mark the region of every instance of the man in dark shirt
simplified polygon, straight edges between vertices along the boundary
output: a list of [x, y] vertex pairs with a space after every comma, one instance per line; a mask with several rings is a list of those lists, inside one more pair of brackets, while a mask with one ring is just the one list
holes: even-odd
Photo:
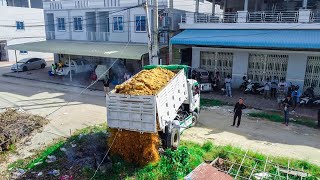
[[240, 97], [239, 102], [237, 102], [234, 108], [234, 116], [233, 125], [231, 126], [235, 126], [236, 119], [238, 116], [237, 127], [241, 126], [240, 125], [242, 113], [242, 110], [246, 108], [246, 105], [244, 103], [242, 97], [241, 99]]
[[287, 124], [285, 125], [288, 126], [289, 120], [289, 107], [292, 106], [291, 96], [289, 94], [286, 99], [283, 101], [284, 111], [284, 120], [283, 124]]

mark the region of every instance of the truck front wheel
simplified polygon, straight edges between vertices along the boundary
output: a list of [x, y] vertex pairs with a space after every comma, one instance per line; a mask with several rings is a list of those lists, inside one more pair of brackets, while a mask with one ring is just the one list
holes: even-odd
[[192, 114], [192, 122], [190, 126], [190, 127], [195, 126], [197, 122], [199, 117], [198, 113], [194, 112]]

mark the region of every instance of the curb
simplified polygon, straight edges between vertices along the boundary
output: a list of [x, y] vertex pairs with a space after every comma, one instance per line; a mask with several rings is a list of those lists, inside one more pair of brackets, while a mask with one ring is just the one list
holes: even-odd
[[[86, 88], [87, 86], [76, 85], [67, 83], [63, 83], [48, 81], [47, 80], [35, 79], [24, 77], [18, 77], [10, 74], [10, 73], [6, 73], [1, 75], [4, 77], [8, 77], [20, 79], [24, 79], [34, 81], [43, 82], [53, 84], [62, 85], [81, 88]], [[90, 88], [92, 87], [88, 88], [88, 89], [98, 91], [104, 91], [96, 88]]]

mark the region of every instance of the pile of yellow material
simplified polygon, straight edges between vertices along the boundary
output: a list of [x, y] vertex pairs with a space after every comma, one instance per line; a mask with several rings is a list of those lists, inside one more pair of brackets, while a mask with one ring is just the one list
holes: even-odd
[[[143, 133], [124, 130], [120, 131], [116, 129], [110, 129], [110, 133], [111, 135], [108, 139], [108, 143], [111, 148], [111, 154], [115, 155], [119, 155], [125, 160], [129, 162], [137, 163], [141, 165], [145, 165], [149, 163], [154, 163], [159, 161], [160, 159], [158, 148], [160, 144], [160, 139], [158, 133]], [[119, 85], [115, 87], [117, 93], [123, 94], [138, 95], [154, 95], [158, 93], [175, 75], [173, 72], [162, 68], [156, 68], [149, 70], [144, 70], [136, 75], [129, 81], [123, 84]]]
[[158, 93], [158, 91], [162, 89], [175, 75], [175, 73], [169, 70], [161, 68], [157, 68], [149, 70], [144, 70], [139, 73], [132, 78], [129, 82], [119, 85], [115, 87], [116, 91], [116, 93], [124, 94], [137, 95], [154, 95]]

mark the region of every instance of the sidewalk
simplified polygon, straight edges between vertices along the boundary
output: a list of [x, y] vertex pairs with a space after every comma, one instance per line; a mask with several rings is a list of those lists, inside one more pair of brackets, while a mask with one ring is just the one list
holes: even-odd
[[[71, 82], [69, 76], [49, 76], [48, 73], [51, 69], [50, 67], [45, 67], [47, 68], [35, 70], [23, 72], [14, 72], [4, 73], [3, 76], [6, 77], [11, 77], [23, 79], [33, 80], [37, 81], [50, 83], [62, 85], [66, 85], [76, 87], [84, 88], [88, 87], [91, 83], [89, 74], [79, 74], [73, 75], [72, 80]], [[102, 81], [98, 81], [88, 89], [93, 90], [103, 91], [103, 85]]]
[[[280, 111], [278, 108], [278, 103], [277, 105], [276, 99], [264, 99], [263, 96], [259, 95], [245, 94], [242, 92], [233, 90], [232, 94], [234, 96], [232, 97], [227, 97], [219, 92], [207, 93], [202, 93], [201, 96], [202, 98], [219, 100], [227, 103], [231, 105], [234, 105], [238, 100], [241, 96], [244, 100], [246, 105], [252, 108], [269, 111]], [[317, 119], [317, 114], [318, 110], [317, 108], [313, 108], [297, 107], [295, 112], [294, 115], [299, 116], [311, 118], [313, 119]]]

